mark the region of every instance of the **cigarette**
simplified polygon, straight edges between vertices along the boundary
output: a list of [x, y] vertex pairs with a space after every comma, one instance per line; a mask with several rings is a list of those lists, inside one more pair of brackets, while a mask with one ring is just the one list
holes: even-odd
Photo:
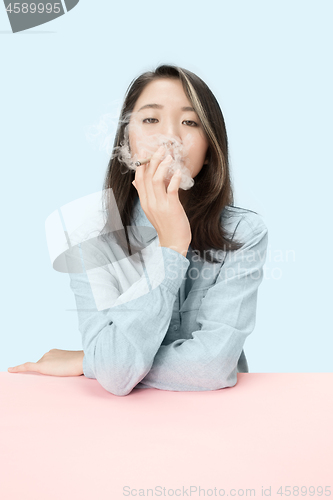
[[142, 160], [137, 161], [133, 164], [135, 164], [135, 166], [139, 166], [143, 165], [147, 163], [151, 160], [152, 157], [149, 157], [149, 158]]

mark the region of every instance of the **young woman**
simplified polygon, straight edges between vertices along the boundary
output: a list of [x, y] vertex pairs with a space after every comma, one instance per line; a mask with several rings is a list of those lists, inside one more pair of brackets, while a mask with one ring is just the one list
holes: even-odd
[[[258, 289], [262, 280], [268, 240], [266, 225], [257, 213], [234, 206], [228, 159], [228, 140], [223, 116], [217, 100], [204, 82], [192, 72], [174, 66], [162, 65], [152, 72], [146, 72], [134, 80], [127, 91], [114, 144], [114, 152], [122, 151], [127, 140], [131, 158], [149, 161], [133, 169], [124, 170], [123, 158], [118, 154], [113, 154], [109, 163], [104, 185], [107, 219], [104, 234], [87, 241], [76, 254], [68, 255], [68, 270], [77, 305], [79, 326], [82, 337], [83, 351], [50, 350], [36, 363], [26, 363], [8, 370], [19, 372], [28, 370], [56, 376], [84, 375], [96, 379], [107, 391], [119, 396], [128, 395], [134, 387], [182, 391], [205, 391], [235, 386], [238, 372], [249, 372], [243, 348], [246, 337], [254, 330]], [[186, 186], [186, 174], [190, 177], [192, 187], [181, 189], [181, 183]], [[169, 171], [178, 153], [178, 168]], [[117, 214], [124, 230], [117, 225]]]

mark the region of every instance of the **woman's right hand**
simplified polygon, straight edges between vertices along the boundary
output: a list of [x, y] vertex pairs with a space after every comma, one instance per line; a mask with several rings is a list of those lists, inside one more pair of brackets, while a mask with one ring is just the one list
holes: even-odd
[[[165, 177], [168, 169], [172, 161], [172, 157], [169, 155], [162, 161], [161, 161], [165, 153], [165, 147], [161, 146], [154, 154], [148, 164], [137, 167], [133, 184], [137, 190], [140, 200], [140, 204], [148, 219], [157, 231], [160, 245], [173, 249], [186, 256], [191, 239], [192, 238], [190, 224], [184, 209], [179, 199], [178, 191], [181, 180], [180, 171], [176, 171], [171, 178], [169, 185], [166, 188], [165, 181]], [[141, 151], [140, 157], [145, 158], [145, 152]]]

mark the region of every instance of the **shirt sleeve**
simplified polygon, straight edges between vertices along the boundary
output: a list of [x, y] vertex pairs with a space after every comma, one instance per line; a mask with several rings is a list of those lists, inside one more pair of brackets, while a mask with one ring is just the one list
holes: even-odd
[[[169, 248], [157, 246], [143, 265], [144, 273], [122, 294], [117, 275], [114, 271], [117, 263], [106, 265], [97, 265], [100, 250], [94, 248], [94, 262], [88, 257], [81, 254], [82, 272], [69, 273], [71, 290], [74, 292], [78, 315], [79, 330], [81, 334], [84, 354], [83, 363], [83, 372], [86, 377], [96, 379], [108, 391], [119, 396], [127, 395], [149, 371], [157, 351], [161, 344], [170, 324], [174, 302], [189, 265], [189, 260], [178, 252]], [[77, 251], [74, 256], [68, 257], [68, 269], [77, 269]], [[103, 295], [107, 294], [107, 302]]]
[[215, 283], [208, 291], [202, 301], [197, 313], [196, 323], [200, 325], [200, 329], [192, 333], [192, 339], [178, 339], [167, 345], [161, 345], [157, 352], [151, 369], [138, 386], [177, 391], [203, 391], [214, 390], [234, 386], [237, 382], [237, 365], [246, 337], [253, 331], [255, 324], [258, 288], [263, 278], [263, 267], [266, 257], [268, 238], [267, 228], [262, 221], [254, 227], [251, 223], [242, 219], [235, 234], [239, 236], [241, 241], [246, 241], [244, 246], [238, 251], [228, 252]]

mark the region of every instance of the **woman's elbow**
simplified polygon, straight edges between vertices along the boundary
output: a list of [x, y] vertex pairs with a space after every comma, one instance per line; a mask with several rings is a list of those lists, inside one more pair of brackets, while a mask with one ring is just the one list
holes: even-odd
[[237, 368], [233, 369], [229, 374], [224, 371], [212, 368], [212, 369], [208, 371], [204, 374], [202, 372], [200, 379], [202, 385], [206, 388], [203, 390], [213, 391], [231, 387], [235, 386], [237, 383]]
[[128, 370], [123, 369], [118, 371], [112, 370], [113, 371], [108, 370], [98, 373], [96, 378], [102, 387], [109, 392], [116, 396], [125, 396], [129, 395], [134, 388], [141, 380], [145, 376], [141, 374], [141, 371], [135, 373]]
[[108, 392], [111, 392], [113, 395], [118, 396], [126, 396], [130, 394], [133, 388], [133, 387], [129, 389], [122, 389], [122, 388], [111, 391]]
[[111, 377], [112, 378], [109, 377], [105, 374], [100, 374], [100, 376], [97, 376], [97, 380], [102, 387], [108, 392], [116, 396], [125, 396], [129, 394], [135, 386], [135, 385], [131, 386], [115, 382], [115, 380]]
[[237, 383], [237, 370], [235, 369], [227, 376], [222, 376], [218, 381], [214, 390], [228, 388], [234, 387]]

